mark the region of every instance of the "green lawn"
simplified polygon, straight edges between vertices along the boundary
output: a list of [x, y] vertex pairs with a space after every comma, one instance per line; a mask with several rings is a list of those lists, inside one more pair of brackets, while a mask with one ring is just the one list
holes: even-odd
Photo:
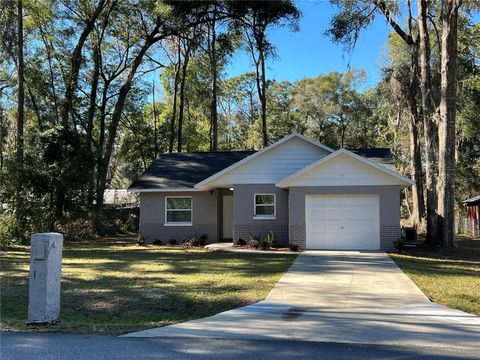
[[[213, 252], [202, 249], [186, 249], [178, 247], [144, 247], [128, 244], [94, 244], [90, 245], [72, 245], [64, 247], [63, 260], [61, 305], [61, 321], [58, 325], [36, 328], [36, 330], [87, 332], [118, 334], [140, 329], [171, 324], [212, 315], [230, 309], [263, 300], [280, 277], [288, 268], [296, 257], [291, 254], [249, 254]], [[6, 330], [25, 330], [27, 317], [29, 253], [25, 251], [8, 251], [1, 254], [1, 329]]]
[[463, 240], [458, 242], [459, 247], [452, 250], [430, 250], [419, 248], [406, 249], [403, 254], [389, 254], [397, 264], [417, 285], [432, 301], [470, 313], [480, 315], [480, 250], [478, 246], [480, 240]]

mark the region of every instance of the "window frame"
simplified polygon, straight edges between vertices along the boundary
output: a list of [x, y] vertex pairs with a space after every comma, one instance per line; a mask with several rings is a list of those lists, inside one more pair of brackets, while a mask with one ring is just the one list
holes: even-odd
[[[264, 220], [275, 220], [276, 218], [276, 194], [274, 193], [254, 193], [253, 202], [254, 210], [253, 219]], [[259, 196], [265, 196], [263, 195], [273, 196], [273, 204], [269, 204], [267, 205], [265, 204], [261, 205], [256, 203], [256, 197]], [[257, 207], [260, 206], [273, 206], [273, 214], [269, 215], [267, 215], [257, 214]]]
[[[176, 196], [165, 196], [164, 201], [164, 226], [192, 226], [193, 222], [193, 197], [191, 196], [184, 196], [178, 195]], [[189, 198], [190, 200], [191, 206], [190, 204], [190, 209], [168, 209], [167, 206], [167, 200], [172, 198]], [[191, 215], [191, 218], [189, 222], [187, 221], [168, 221], [168, 211], [190, 211]]]

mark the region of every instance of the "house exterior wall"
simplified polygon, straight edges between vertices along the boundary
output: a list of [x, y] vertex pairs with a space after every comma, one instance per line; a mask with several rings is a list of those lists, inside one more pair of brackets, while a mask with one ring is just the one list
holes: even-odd
[[393, 242], [400, 234], [400, 186], [331, 186], [327, 187], [315, 186], [307, 187], [291, 187], [289, 190], [289, 216], [288, 237], [290, 243], [298, 243], [302, 248], [306, 247], [305, 201], [305, 195], [336, 194], [378, 194], [380, 203], [380, 248], [383, 250], [389, 250], [393, 249]]
[[[165, 243], [171, 239], [175, 239], [179, 243], [186, 238], [206, 234], [208, 243], [216, 242], [218, 238], [218, 220], [219, 216], [218, 212], [219, 190], [216, 189], [211, 192], [144, 192], [140, 194], [140, 222], [139, 226], [140, 232], [145, 238], [148, 244], [157, 239]], [[184, 225], [177, 226], [165, 225], [165, 197], [170, 196], [192, 196], [192, 226]]]
[[253, 159], [212, 181], [210, 187], [228, 187], [237, 184], [265, 184], [274, 183], [329, 154], [328, 151], [316, 145], [295, 137], [259, 155]]
[[[272, 184], [236, 184], [234, 187], [234, 200], [233, 238], [236, 242], [240, 237], [248, 242], [250, 234], [256, 236], [260, 236], [261, 240], [266, 240], [268, 233], [272, 230], [277, 236], [277, 240], [279, 244], [288, 244], [288, 190], [279, 188]], [[275, 219], [254, 219], [254, 193], [272, 193], [276, 194], [276, 215]]]

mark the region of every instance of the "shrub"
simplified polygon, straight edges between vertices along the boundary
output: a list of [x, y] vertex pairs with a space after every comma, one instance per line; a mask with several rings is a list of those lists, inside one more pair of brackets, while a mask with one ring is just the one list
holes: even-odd
[[295, 252], [299, 250], [299, 244], [295, 243], [290, 243], [289, 242], [288, 247], [290, 251], [295, 251]]
[[141, 234], [140, 233], [137, 237], [137, 244], [141, 246], [144, 245], [145, 245], [146, 241], [145, 242], [145, 237]]
[[260, 247], [264, 250], [268, 250], [270, 249], [270, 245], [269, 241], [261, 241], [260, 243]]
[[153, 245], [160, 245], [158, 246], [162, 245], [162, 241], [160, 239], [156, 239], [153, 241]]
[[261, 237], [250, 234], [250, 239], [248, 243], [248, 245], [249, 247], [257, 249], [259, 247], [260, 243], [260, 238]]
[[177, 240], [175, 239], [170, 239], [169, 241], [168, 239], [168, 244], [174, 246], [172, 245], [177, 245]]
[[244, 239], [240, 238], [234, 243], [234, 246], [246, 246], [247, 244], [247, 243]]
[[79, 241], [91, 239], [96, 236], [96, 232], [95, 223], [93, 219], [89, 218], [70, 219], [66, 218], [61, 222], [56, 222], [56, 231], [64, 234], [64, 239], [71, 242], [74, 241]]
[[205, 246], [206, 244], [207, 238], [208, 240], [208, 235], [206, 234], [202, 234], [198, 239], [200, 246]]
[[205, 244], [207, 237], [206, 233], [205, 235], [204, 233], [203, 235], [197, 238], [198, 237], [187, 238], [182, 241], [182, 245], [186, 247], [203, 247]]
[[270, 232], [267, 236], [267, 241], [269, 249], [270, 248], [277, 248], [278, 246], [277, 239], [277, 235], [271, 231]]
[[249, 247], [257, 249], [258, 248], [260, 243], [259, 240], [254, 239], [250, 239], [252, 240], [249, 240], [248, 245]]
[[400, 237], [397, 238], [397, 239], [393, 241], [393, 244], [395, 248], [398, 252], [402, 252], [403, 251], [405, 247], [405, 243], [404, 240]]

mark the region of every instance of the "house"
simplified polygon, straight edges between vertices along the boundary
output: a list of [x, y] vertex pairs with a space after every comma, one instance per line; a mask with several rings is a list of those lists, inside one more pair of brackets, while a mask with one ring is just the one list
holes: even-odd
[[475, 236], [480, 236], [480, 195], [468, 199], [463, 202], [467, 207], [466, 225], [463, 229]]
[[140, 193], [140, 231], [148, 241], [173, 239], [180, 241], [184, 238], [206, 234], [209, 242], [244, 239], [248, 241], [250, 235], [260, 236], [263, 240], [273, 230], [280, 244], [297, 243], [303, 248], [314, 249], [356, 249], [375, 250], [392, 248], [392, 243], [400, 235], [400, 190], [413, 184], [413, 181], [395, 172], [390, 151], [386, 149], [334, 150], [302, 135], [294, 133], [259, 151], [242, 151], [206, 153], [175, 153], [162, 155], [130, 186], [129, 191]]

